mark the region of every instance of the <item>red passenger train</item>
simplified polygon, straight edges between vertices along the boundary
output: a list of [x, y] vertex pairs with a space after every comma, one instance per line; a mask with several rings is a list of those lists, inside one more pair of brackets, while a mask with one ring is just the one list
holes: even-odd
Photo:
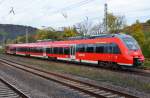
[[39, 42], [35, 43], [17, 44], [10, 44], [6, 46], [6, 53], [10, 54], [14, 54], [28, 56], [39, 57], [46, 58], [50, 58], [62, 60], [66, 60], [70, 61], [79, 62], [96, 63], [103, 66], [121, 66], [136, 67], [141, 65], [144, 61], [144, 57], [138, 44], [135, 39], [128, 35], [124, 34], [103, 34], [103, 35], [87, 37], [83, 37], [73, 38], [69, 40], [61, 41], [57, 41]]

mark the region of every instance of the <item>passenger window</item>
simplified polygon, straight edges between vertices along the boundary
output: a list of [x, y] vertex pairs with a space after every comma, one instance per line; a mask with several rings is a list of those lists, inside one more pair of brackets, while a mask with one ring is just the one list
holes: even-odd
[[62, 54], [63, 54], [63, 48], [59, 48], [59, 52], [57, 53]]
[[102, 44], [103, 45], [98, 44], [97, 46], [96, 44], [96, 53], [104, 53], [104, 45]]
[[42, 53], [43, 52], [42, 48], [35, 48], [35, 51], [38, 53]]
[[113, 49], [112, 44], [105, 44], [105, 53], [113, 53]]
[[54, 54], [58, 54], [59, 50], [58, 52], [58, 48], [54, 47], [56, 48], [52, 48], [55, 50], [53, 50]]
[[39, 48], [39, 53], [42, 53], [43, 51], [43, 49], [41, 48]]
[[116, 54], [120, 54], [121, 52], [117, 44], [113, 44], [113, 53]]
[[64, 49], [64, 53], [65, 55], [69, 55], [70, 51], [68, 47], [67, 47], [65, 48]]
[[51, 54], [52, 52], [52, 48], [46, 48], [46, 53], [47, 53]]
[[87, 45], [86, 52], [93, 53], [95, 49], [94, 50], [95, 46], [93, 45]]
[[85, 45], [78, 45], [77, 48], [77, 52], [85, 52], [86, 48], [85, 50]]

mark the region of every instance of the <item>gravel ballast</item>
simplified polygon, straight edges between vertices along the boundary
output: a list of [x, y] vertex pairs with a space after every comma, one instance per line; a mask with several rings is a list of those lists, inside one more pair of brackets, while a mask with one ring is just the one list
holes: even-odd
[[[76, 64], [60, 63], [51, 61], [47, 61], [38, 59], [28, 58], [17, 56], [9, 56], [9, 59], [14, 60], [18, 60], [19, 62], [27, 64], [31, 66], [37, 67], [50, 71], [58, 72], [64, 74], [69, 76], [67, 77], [72, 77], [85, 81], [91, 82], [97, 84], [101, 86], [107, 87], [113, 89], [117, 89], [118, 91], [122, 91], [128, 93], [139, 96], [141, 98], [150, 98], [150, 77], [146, 77], [133, 74], [116, 72], [98, 68], [90, 67], [75, 65]], [[7, 55], [4, 56], [8, 57]]]
[[0, 63], [1, 67], [0, 65], [0, 76], [6, 79], [11, 82], [17, 87], [27, 94], [29, 96], [32, 98], [87, 98], [81, 95], [77, 92], [75, 92], [69, 88], [62, 85], [46, 79], [42, 78], [38, 76], [36, 76], [30, 73], [23, 71], [19, 69], [13, 68], [14, 67], [4, 65]]

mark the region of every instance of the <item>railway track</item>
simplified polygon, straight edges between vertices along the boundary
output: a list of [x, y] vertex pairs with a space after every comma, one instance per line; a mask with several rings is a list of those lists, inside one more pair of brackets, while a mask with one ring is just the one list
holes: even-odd
[[17, 63], [16, 62], [5, 59], [0, 59], [0, 63], [1, 62], [10, 66], [12, 66], [31, 73], [47, 79], [52, 80], [63, 85], [71, 88], [84, 94], [88, 96], [87, 97], [91, 96], [89, 97], [102, 98], [139, 98], [136, 96], [127, 94], [119, 91], [106, 88], [98, 86], [99, 85], [96, 85], [85, 82], [72, 78], [66, 76], [61, 74], [47, 71], [37, 68], [21, 64]]
[[[143, 76], [150, 77], [150, 68], [134, 68], [120, 69], [115, 69], [115, 70], [110, 68], [106, 68], [101, 66], [99, 66], [96, 64], [81, 63], [69, 62], [59, 60], [61, 61], [53, 61], [51, 60], [52, 62], [61, 63], [59, 64], [64, 63], [74, 64], [77, 65], [82, 66], [95, 68], [99, 68], [111, 71], [115, 71], [118, 72], [123, 73], [127, 74], [125, 73], [130, 74], [140, 75]], [[36, 59], [40, 59], [41, 61], [41, 58], [33, 58]], [[2, 55], [4, 57], [2, 58], [6, 58], [8, 57], [6, 57]], [[45, 60], [44, 58], [44, 60], [49, 62], [49, 60]], [[22, 56], [17, 55], [17, 56], [22, 57]], [[24, 58], [28, 58], [30, 57], [26, 57]], [[8, 60], [10, 59], [6, 59]]]
[[0, 78], [0, 98], [30, 98], [27, 96], [22, 92], [14, 86], [12, 85], [2, 78]]
[[138, 75], [149, 77], [150, 77], [150, 69], [131, 69], [130, 72], [131, 73]]

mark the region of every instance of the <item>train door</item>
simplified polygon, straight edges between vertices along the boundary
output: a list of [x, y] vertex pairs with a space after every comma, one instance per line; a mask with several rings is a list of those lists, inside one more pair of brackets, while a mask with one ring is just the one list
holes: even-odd
[[72, 59], [76, 59], [76, 45], [74, 44], [75, 45], [71, 45], [70, 48], [70, 58]]
[[43, 50], [43, 57], [46, 58], [47, 58], [47, 56], [46, 51], [47, 47], [45, 47], [41, 50]]
[[113, 61], [113, 48], [111, 42], [110, 44], [106, 44], [104, 49], [106, 50], [104, 50], [106, 55], [105, 54], [106, 58], [106, 61], [111, 62]]

